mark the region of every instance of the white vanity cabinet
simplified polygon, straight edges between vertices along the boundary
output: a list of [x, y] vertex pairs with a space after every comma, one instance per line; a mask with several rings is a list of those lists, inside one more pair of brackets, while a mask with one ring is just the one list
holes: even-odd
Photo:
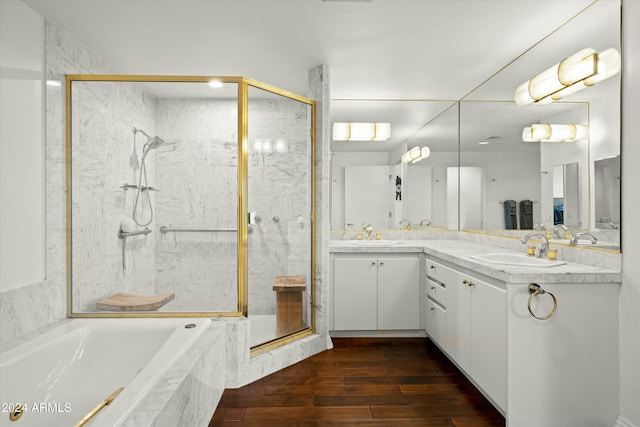
[[396, 254], [369, 254], [336, 254], [334, 260], [333, 294], [334, 330], [339, 331], [387, 330], [416, 330], [420, 328], [420, 255]]
[[366, 331], [355, 336], [367, 335], [372, 331], [384, 337], [383, 329], [417, 329], [419, 324], [431, 339], [471, 381], [505, 416], [509, 427], [607, 427], [615, 425], [619, 410], [618, 346], [620, 273], [617, 269], [572, 263], [550, 268], [501, 265], [495, 266], [471, 261], [470, 253], [491, 253], [495, 248], [466, 241], [433, 241], [424, 241], [423, 252], [351, 253], [351, 247], [339, 248], [345, 251], [331, 254], [332, 278], [329, 320], [331, 331]]
[[460, 269], [455, 269], [429, 259], [427, 263], [427, 281], [426, 330], [428, 334], [469, 377], [502, 409], [506, 410], [507, 360], [506, 333], [506, 297], [505, 284], [500, 282], [490, 283]]

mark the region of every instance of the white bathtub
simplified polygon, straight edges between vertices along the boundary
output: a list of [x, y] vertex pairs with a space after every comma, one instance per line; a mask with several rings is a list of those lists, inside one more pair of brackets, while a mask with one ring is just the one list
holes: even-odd
[[[77, 319], [66, 321], [60, 326], [14, 348], [0, 354], [0, 427], [72, 427], [105, 398], [121, 386], [125, 388], [115, 400], [86, 425], [93, 427], [115, 427], [123, 422], [169, 369], [195, 343], [212, 322], [208, 319]], [[19, 403], [25, 406], [25, 412], [19, 420], [11, 423], [9, 416], [12, 406]], [[191, 328], [184, 328], [189, 324], [196, 324]]]

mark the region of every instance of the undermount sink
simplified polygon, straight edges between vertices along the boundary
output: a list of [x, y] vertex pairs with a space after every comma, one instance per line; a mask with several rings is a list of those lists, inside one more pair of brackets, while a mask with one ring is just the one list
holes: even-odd
[[495, 264], [511, 265], [535, 267], [552, 267], [567, 264], [563, 261], [553, 260], [549, 260], [545, 258], [538, 258], [526, 255], [527, 254], [511, 253], [486, 253], [488, 254], [472, 255], [470, 257], [476, 260], [488, 263]]
[[344, 242], [352, 246], [371, 247], [382, 247], [398, 245], [401, 241], [391, 240], [351, 240]]

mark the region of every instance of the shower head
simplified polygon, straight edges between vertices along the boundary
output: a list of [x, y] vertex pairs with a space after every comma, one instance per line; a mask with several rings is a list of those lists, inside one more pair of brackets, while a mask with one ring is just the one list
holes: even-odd
[[150, 150], [155, 149], [162, 145], [165, 141], [157, 136], [152, 137], [142, 130], [134, 127], [133, 129], [134, 135], [139, 132], [147, 137], [147, 141], [143, 147], [143, 156], [145, 156]]
[[147, 142], [143, 147], [143, 154], [147, 154], [150, 150], [155, 149], [162, 145], [165, 141], [157, 136], [155, 136], [151, 138], [148, 137]]

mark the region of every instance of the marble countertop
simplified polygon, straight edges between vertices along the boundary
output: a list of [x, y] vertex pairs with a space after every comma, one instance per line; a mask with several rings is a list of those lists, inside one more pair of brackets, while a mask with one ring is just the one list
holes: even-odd
[[572, 262], [567, 262], [562, 265], [551, 267], [536, 267], [486, 263], [471, 258], [472, 255], [478, 255], [490, 253], [503, 253], [508, 254], [523, 253], [490, 245], [461, 240], [405, 240], [391, 246], [383, 246], [367, 247], [355, 246], [344, 240], [330, 240], [329, 251], [335, 253], [424, 253], [480, 274], [513, 284], [534, 282], [543, 283], [621, 283], [621, 271]]

